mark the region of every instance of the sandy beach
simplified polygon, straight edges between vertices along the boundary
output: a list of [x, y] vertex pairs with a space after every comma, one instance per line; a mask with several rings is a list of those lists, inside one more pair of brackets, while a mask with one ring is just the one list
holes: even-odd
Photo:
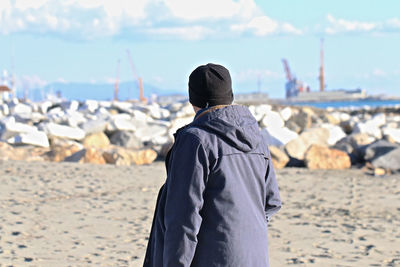
[[[158, 189], [165, 179], [164, 162], [158, 162], [145, 166], [124, 166], [65, 163], [1, 161], [0, 169], [0, 266], [141, 266], [143, 259]], [[270, 262], [272, 267], [293, 265], [306, 266], [400, 266], [400, 174], [381, 177], [375, 177], [355, 169], [339, 171], [310, 170], [295, 168], [287, 168], [276, 171], [283, 201], [283, 209], [270, 221]]]

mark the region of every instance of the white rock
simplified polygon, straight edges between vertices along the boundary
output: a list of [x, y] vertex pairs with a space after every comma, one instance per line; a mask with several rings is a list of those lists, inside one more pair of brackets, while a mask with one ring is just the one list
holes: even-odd
[[36, 132], [37, 128], [34, 126], [27, 125], [22, 123], [16, 122], [14, 117], [8, 117], [1, 120], [0, 125], [0, 139], [5, 140], [7, 140], [12, 137], [21, 133], [25, 133]]
[[12, 114], [16, 114], [31, 113], [32, 111], [32, 107], [29, 105], [21, 103], [16, 104], [13, 108], [12, 106], [11, 112]]
[[177, 130], [182, 127], [193, 122], [193, 117], [191, 116], [189, 117], [183, 117], [177, 118], [171, 121], [171, 125], [168, 131], [169, 138], [172, 140], [174, 140], [173, 138], [173, 134], [176, 133]]
[[322, 124], [321, 127], [329, 130], [329, 134], [328, 145], [332, 146], [333, 145], [343, 138], [346, 137], [346, 133], [344, 132], [340, 126], [329, 124]]
[[337, 112], [339, 111], [330, 113], [330, 115], [334, 117], [337, 120], [341, 122], [350, 120], [351, 118], [351, 117], [348, 113], [342, 112]]
[[90, 112], [90, 113], [94, 113], [99, 107], [99, 103], [95, 100], [85, 100], [85, 101], [82, 106], [81, 109], [82, 110], [86, 110]]
[[41, 114], [46, 114], [49, 108], [50, 107], [54, 104], [50, 101], [45, 101], [39, 104], [39, 112], [43, 113]]
[[47, 115], [51, 115], [55, 114], [53, 115], [63, 116], [65, 113], [62, 109], [61, 107], [57, 107], [50, 109], [47, 113]]
[[85, 137], [85, 133], [82, 129], [63, 125], [57, 124], [52, 122], [44, 124], [41, 124], [41, 128], [46, 132], [48, 136], [53, 137], [57, 137], [75, 140], [81, 140]]
[[112, 102], [110, 101], [98, 101], [100, 107], [107, 108], [113, 107], [112, 106]]
[[159, 120], [163, 119], [167, 119], [170, 115], [170, 111], [167, 109], [161, 108], [158, 104], [154, 103], [150, 104], [152, 105], [148, 105], [149, 111], [150, 116], [155, 119]]
[[7, 104], [1, 104], [0, 106], [0, 110], [1, 110], [4, 116], [8, 116], [10, 113], [9, 108]]
[[134, 120], [145, 122], [152, 121], [152, 119], [145, 113], [139, 110], [132, 110], [132, 112], [131, 113]]
[[102, 118], [106, 118], [111, 116], [110, 112], [104, 107], [100, 107], [96, 112], [95, 115], [100, 117]]
[[143, 127], [138, 128], [135, 132], [135, 136], [136, 136], [143, 142], [150, 142], [156, 145], [159, 145], [168, 140], [167, 133], [168, 135], [168, 129], [165, 125], [156, 123], [150, 123]]
[[87, 135], [95, 133], [104, 132], [107, 128], [108, 122], [109, 124], [108, 120], [104, 119], [99, 119], [97, 120], [89, 120], [85, 122], [80, 125], [80, 128], [84, 130], [85, 134]]
[[268, 111], [264, 116], [260, 123], [261, 128], [262, 127], [275, 128], [281, 128], [283, 127], [285, 123], [281, 117], [280, 114], [274, 111]]
[[171, 112], [177, 112], [181, 109], [184, 104], [185, 103], [178, 102], [174, 102], [176, 103], [173, 103], [167, 106], [167, 109]]
[[46, 116], [38, 112], [34, 112], [30, 113], [26, 113], [16, 114], [15, 117], [18, 122], [22, 122], [23, 123], [28, 122], [37, 123], [46, 119]]
[[135, 131], [136, 129], [135, 125], [132, 120], [132, 118], [129, 114], [123, 113], [120, 114], [112, 115], [109, 120], [106, 130], [111, 132], [119, 130], [124, 131]]
[[249, 108], [249, 110], [253, 116], [255, 118], [257, 122], [261, 121], [261, 120], [264, 116], [265, 115], [256, 113], [256, 106], [252, 105], [251, 105], [247, 108]]
[[376, 114], [370, 119], [372, 120], [367, 121], [368, 124], [372, 124], [378, 126], [376, 127], [380, 127], [386, 124], [386, 115], [383, 113], [378, 113], [380, 114]]
[[366, 123], [360, 122], [356, 123], [353, 130], [353, 133], [365, 133], [374, 137], [377, 139], [381, 139], [382, 137], [382, 132], [378, 125], [373, 123], [373, 121], [367, 121]]
[[266, 115], [268, 112], [272, 110], [272, 107], [270, 105], [264, 104], [259, 105], [255, 106], [255, 110], [254, 111], [257, 116], [262, 116], [262, 117]]
[[49, 143], [48, 138], [45, 132], [41, 131], [32, 131], [34, 132], [22, 133], [8, 139], [7, 142], [11, 144], [25, 144], [38, 146], [43, 147], [49, 147]]
[[297, 138], [298, 134], [295, 132], [285, 127], [280, 128], [276, 127], [277, 128], [262, 128], [262, 133], [266, 138], [268, 145], [272, 145], [275, 146], [280, 147], [285, 145], [292, 140]]
[[188, 102], [185, 102], [177, 112], [175, 113], [174, 118], [180, 118], [184, 117], [193, 116], [195, 115], [192, 105]]
[[79, 125], [87, 121], [87, 120], [83, 114], [79, 112], [70, 110], [68, 110], [66, 115], [65, 116], [67, 124], [72, 127], [78, 127], [78, 125]]
[[290, 107], [286, 107], [280, 111], [280, 114], [283, 120], [286, 121], [292, 116], [292, 109]]
[[390, 128], [386, 127], [381, 131], [383, 131], [383, 135], [389, 136], [391, 139], [398, 143], [400, 143], [400, 129], [398, 128]]
[[133, 104], [129, 102], [123, 102], [117, 101], [113, 101], [111, 105], [112, 108], [114, 108], [118, 109], [122, 111], [131, 112], [129, 111], [133, 108]]
[[61, 106], [63, 110], [70, 111], [77, 111], [79, 107], [79, 102], [75, 100], [71, 100], [73, 101], [65, 101], [61, 103], [60, 102], [60, 106]]

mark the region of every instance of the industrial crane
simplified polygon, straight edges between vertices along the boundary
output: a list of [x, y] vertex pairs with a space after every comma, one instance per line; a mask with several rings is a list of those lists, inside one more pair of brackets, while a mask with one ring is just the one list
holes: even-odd
[[[298, 81], [296, 77], [291, 73], [288, 62], [286, 59], [282, 59], [283, 67], [284, 65], [284, 70], [286, 74], [287, 82], [285, 87], [286, 89], [286, 98], [290, 98], [298, 95], [299, 92], [303, 92], [305, 87], [305, 85], [300, 81]], [[309, 90], [308, 86], [307, 88], [307, 92]]]
[[118, 97], [119, 85], [119, 79], [120, 65], [120, 61], [119, 59], [117, 63], [117, 67], [116, 78], [114, 88], [114, 101], [118, 101]]
[[141, 77], [138, 77], [138, 76], [135, 69], [131, 55], [129, 49], [126, 50], [127, 53], [129, 62], [133, 73], [134, 79], [138, 82], [139, 94], [139, 99], [141, 102], [145, 102], [148, 100], [144, 97], [143, 90], [143, 85]]
[[323, 56], [324, 58], [323, 43], [323, 39], [321, 39], [320, 56], [320, 74], [318, 78], [319, 78], [320, 86], [320, 90], [321, 92], [325, 90], [325, 85], [324, 68], [324, 61]]

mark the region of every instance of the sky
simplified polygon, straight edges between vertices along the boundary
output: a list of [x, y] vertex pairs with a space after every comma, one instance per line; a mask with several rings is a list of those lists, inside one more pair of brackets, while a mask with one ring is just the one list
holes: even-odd
[[[382, 94], [400, 96], [400, 1], [396, 0], [350, 0], [323, 1], [317, 0], [201, 0], [52, 0], [0, 0], [0, 70], [6, 69], [16, 74], [17, 90], [40, 87], [53, 83], [83, 83], [100, 84], [109, 83], [111, 90], [117, 76], [117, 67], [120, 60], [119, 77], [120, 82], [133, 81], [139, 76], [145, 82], [166, 91], [186, 93], [189, 73], [197, 66], [211, 62], [221, 64], [228, 68], [232, 76], [234, 92], [239, 93], [261, 92], [269, 94], [271, 98], [283, 98], [286, 79], [281, 60], [286, 57], [293, 75], [309, 85], [313, 91], [319, 89], [320, 46], [322, 37], [324, 41], [325, 80], [327, 90], [363, 88], [370, 94]], [[136, 74], [134, 76], [126, 51], [130, 51]]]

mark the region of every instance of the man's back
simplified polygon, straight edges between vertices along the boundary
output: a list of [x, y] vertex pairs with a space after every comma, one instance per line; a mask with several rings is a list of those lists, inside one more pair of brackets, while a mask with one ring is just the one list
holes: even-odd
[[[197, 224], [198, 229], [196, 235], [189, 233], [196, 241], [194, 255], [182, 256], [181, 260], [193, 258], [190, 266], [267, 266], [268, 261], [267, 232], [267, 220], [265, 212], [266, 203], [269, 199], [269, 208], [279, 209], [280, 201], [275, 178], [270, 175], [269, 180], [273, 179], [272, 188], [267, 188], [267, 179], [270, 169], [269, 153], [266, 145], [263, 141], [256, 121], [246, 107], [234, 105], [230, 105], [225, 107], [210, 111], [206, 110], [188, 126], [178, 133], [176, 143], [176, 149], [172, 151], [172, 157], [169, 163], [170, 174], [166, 181], [167, 189], [177, 187], [176, 183], [181, 183], [180, 179], [173, 179], [185, 173], [192, 173], [188, 168], [201, 168], [207, 166], [206, 175], [195, 179], [204, 179], [201, 203], [194, 203], [199, 209], [199, 214], [201, 218]], [[172, 196], [166, 200], [172, 204], [166, 206], [166, 222], [171, 225], [182, 224], [183, 217], [175, 214], [191, 208], [192, 202], [188, 207], [182, 202], [178, 207]], [[196, 151], [200, 145], [205, 156], [203, 161], [182, 165], [183, 158], [191, 151]], [[168, 251], [168, 243], [186, 245], [170, 235], [171, 240], [165, 240], [166, 251]], [[175, 251], [183, 251], [187, 248], [172, 245]], [[272, 190], [276, 195], [267, 194]], [[175, 259], [179, 255], [175, 255], [171, 258]]]

